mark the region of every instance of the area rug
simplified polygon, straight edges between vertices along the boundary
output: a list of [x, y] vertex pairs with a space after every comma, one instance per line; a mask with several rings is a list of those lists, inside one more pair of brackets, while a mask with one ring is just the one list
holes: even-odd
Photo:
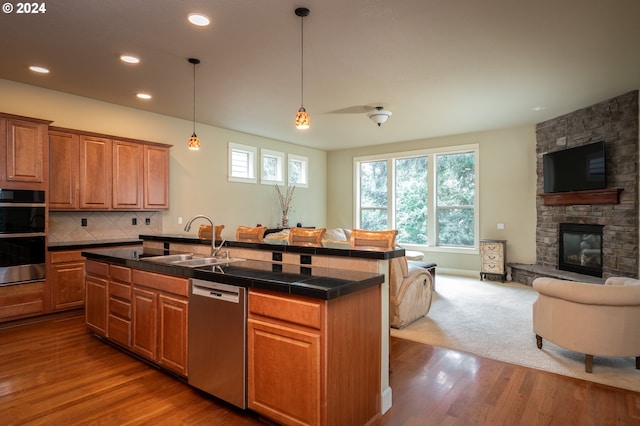
[[505, 283], [438, 274], [433, 302], [429, 314], [401, 330], [391, 329], [391, 336], [468, 353], [496, 360], [635, 391], [640, 393], [640, 370], [635, 370], [635, 358], [622, 358], [594, 357], [593, 374], [584, 372], [584, 355], [564, 349], [545, 340], [542, 350], [538, 350], [532, 327], [532, 305], [538, 293], [531, 287], [516, 283]]

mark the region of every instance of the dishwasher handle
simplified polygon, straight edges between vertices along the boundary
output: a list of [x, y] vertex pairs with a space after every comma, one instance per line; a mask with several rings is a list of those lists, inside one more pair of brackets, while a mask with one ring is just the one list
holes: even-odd
[[193, 280], [192, 281], [192, 295], [215, 299], [233, 303], [240, 303], [240, 295], [241, 287], [230, 286], [214, 283], [206, 283], [206, 285], [200, 285]]

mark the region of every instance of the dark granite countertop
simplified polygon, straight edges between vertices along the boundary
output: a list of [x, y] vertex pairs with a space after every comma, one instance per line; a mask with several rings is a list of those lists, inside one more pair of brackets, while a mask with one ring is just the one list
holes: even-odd
[[138, 238], [133, 239], [111, 239], [95, 240], [79, 241], [57, 242], [49, 242], [47, 247], [49, 251], [55, 251], [72, 250], [96, 248], [135, 245], [142, 245], [143, 241]]
[[[320, 244], [290, 244], [285, 240], [273, 240], [258, 242], [226, 240], [225, 245], [229, 247], [252, 248], [277, 252], [339, 256], [370, 259], [388, 259], [405, 256], [405, 248], [398, 248], [389, 250], [372, 248], [362, 249], [354, 249], [350, 247], [347, 240], [343, 243], [337, 242], [324, 242]], [[196, 244], [211, 245], [211, 240], [200, 239], [191, 235], [183, 235], [161, 234], [159, 235], [140, 235], [139, 237], [145, 241], [158, 241], [170, 244], [171, 243]], [[221, 242], [217, 240], [217, 245]]]
[[325, 268], [311, 266], [302, 266], [253, 260], [243, 260], [219, 266], [206, 266], [194, 268], [157, 263], [148, 261], [147, 257], [174, 254], [160, 249], [124, 248], [116, 248], [81, 252], [87, 259], [117, 264], [151, 272], [188, 278], [196, 278], [249, 288], [262, 289], [325, 300], [329, 300], [373, 286], [382, 284], [385, 276], [366, 272]]

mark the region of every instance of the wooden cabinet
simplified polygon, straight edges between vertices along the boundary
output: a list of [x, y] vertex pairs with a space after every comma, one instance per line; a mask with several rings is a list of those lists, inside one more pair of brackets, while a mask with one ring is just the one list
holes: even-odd
[[143, 156], [144, 146], [137, 143], [113, 140], [113, 161], [112, 180], [113, 184], [112, 195], [113, 195], [112, 204], [113, 209], [117, 209], [138, 210], [142, 208], [143, 198]]
[[97, 334], [104, 337], [107, 337], [108, 305], [108, 299], [109, 265], [105, 263], [87, 260], [85, 264], [85, 320], [87, 328]]
[[85, 273], [85, 260], [79, 249], [72, 251], [57, 251], [49, 253], [49, 270], [48, 279], [50, 283], [51, 295], [51, 309], [54, 311], [82, 307], [84, 305], [85, 295], [84, 279]]
[[69, 210], [78, 209], [79, 205], [79, 136], [76, 134], [50, 130], [49, 135], [50, 173], [49, 193], [48, 200], [50, 209], [65, 210]]
[[49, 121], [5, 114], [0, 114], [0, 187], [4, 188], [17, 189], [46, 190], [48, 181], [48, 155], [47, 132]]
[[129, 268], [124, 266], [87, 260], [85, 281], [86, 291], [86, 303], [85, 316], [88, 329], [177, 374], [187, 377], [188, 343], [187, 327], [188, 313], [188, 279], [158, 274]]
[[504, 283], [506, 276], [506, 240], [480, 240], [481, 266], [480, 278], [482, 280], [490, 276], [499, 276]]
[[160, 210], [169, 208], [169, 153], [170, 145], [166, 145], [89, 133], [68, 129], [51, 127], [49, 131], [50, 168], [49, 205], [51, 210]]
[[159, 294], [158, 301], [159, 324], [157, 360], [159, 364], [168, 369], [176, 372], [184, 376], [187, 376], [187, 357], [188, 327], [187, 323], [188, 319], [188, 301], [182, 298], [164, 294]]
[[142, 356], [153, 361], [157, 359], [157, 343], [158, 301], [158, 292], [136, 287], [133, 289], [133, 295], [132, 306], [133, 310], [132, 325], [132, 350]]
[[144, 188], [144, 209], [149, 210], [169, 209], [169, 148], [155, 145], [144, 145], [144, 177], [143, 182]]
[[187, 331], [188, 309], [188, 279], [180, 278], [137, 270], [132, 270], [133, 291], [132, 350], [166, 368], [183, 376], [187, 376], [187, 346], [188, 342]]
[[40, 315], [46, 312], [48, 298], [45, 290], [46, 288], [45, 281], [32, 283], [0, 286], [0, 322], [10, 321], [16, 319]]
[[109, 296], [108, 305], [108, 337], [115, 342], [127, 348], [131, 348], [131, 340], [132, 332], [131, 328], [132, 322], [132, 274], [130, 268], [112, 264], [109, 264], [109, 287], [108, 292]]
[[111, 205], [112, 150], [112, 142], [110, 139], [92, 136], [80, 135], [79, 140], [79, 153], [80, 157], [79, 176], [79, 195], [80, 193], [79, 206], [82, 209], [90, 209], [109, 210]]
[[249, 290], [248, 346], [248, 407], [280, 424], [295, 425], [372, 424], [380, 417], [380, 334], [381, 296], [379, 287], [374, 287], [326, 301], [263, 291]]

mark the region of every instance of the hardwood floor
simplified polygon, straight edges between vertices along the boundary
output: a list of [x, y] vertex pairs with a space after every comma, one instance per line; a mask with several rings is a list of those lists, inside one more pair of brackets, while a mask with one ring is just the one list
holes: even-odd
[[[156, 369], [106, 344], [86, 331], [81, 313], [18, 324], [0, 324], [0, 425], [70, 425], [81, 424], [104, 425], [252, 425], [263, 424], [255, 414], [242, 411], [196, 390], [173, 376]], [[393, 406], [382, 418], [381, 425], [622, 425], [640, 424], [640, 394], [477, 357], [453, 351], [391, 338], [391, 386], [393, 390]]]

